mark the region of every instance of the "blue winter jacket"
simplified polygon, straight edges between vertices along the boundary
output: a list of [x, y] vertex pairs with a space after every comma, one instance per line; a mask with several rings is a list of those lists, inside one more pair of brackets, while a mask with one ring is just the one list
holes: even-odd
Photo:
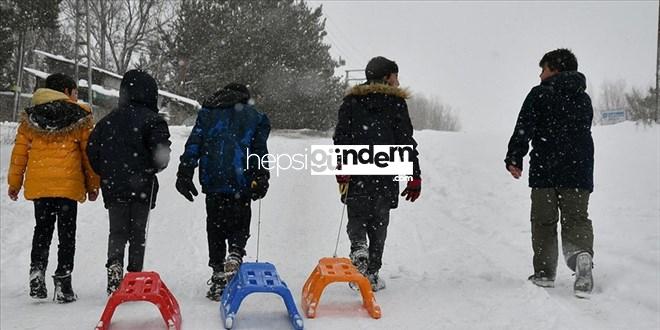
[[[234, 103], [231, 99], [213, 104], [206, 104], [199, 112], [194, 126], [185, 146], [185, 152], [181, 155], [178, 175], [192, 177], [195, 167], [199, 166], [199, 180], [202, 186], [202, 192], [207, 194], [212, 193], [238, 194], [242, 196], [249, 196], [250, 190], [250, 184], [255, 177], [262, 175], [270, 176], [268, 170], [261, 166], [260, 161], [268, 153], [267, 146], [267, 140], [270, 130], [270, 121], [266, 115], [256, 110], [252, 105], [241, 103]], [[257, 155], [249, 157], [248, 163], [248, 155]]]

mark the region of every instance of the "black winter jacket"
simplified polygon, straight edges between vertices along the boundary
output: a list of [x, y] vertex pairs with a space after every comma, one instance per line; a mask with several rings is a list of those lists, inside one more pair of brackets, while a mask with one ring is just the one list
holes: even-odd
[[593, 191], [594, 146], [591, 134], [593, 111], [590, 97], [586, 93], [586, 78], [582, 73], [575, 71], [565, 71], [547, 79], [530, 91], [523, 104], [512, 136], [509, 142], [505, 163], [523, 169], [523, 158], [528, 152], [530, 139], [532, 146], [530, 157], [529, 186], [535, 188], [578, 188]]
[[[415, 150], [411, 156], [413, 163], [413, 177], [420, 178], [421, 174], [418, 158], [417, 143], [413, 137], [413, 129], [405, 99], [409, 96], [405, 90], [380, 83], [368, 83], [354, 86], [345, 97], [338, 113], [338, 121], [333, 138], [334, 145], [412, 145]], [[395, 209], [398, 205], [399, 193], [399, 182], [394, 180], [394, 176], [375, 175], [371, 176], [362, 176], [352, 175], [349, 185], [347, 200], [367, 200], [379, 196], [384, 197], [390, 201], [390, 207]]]

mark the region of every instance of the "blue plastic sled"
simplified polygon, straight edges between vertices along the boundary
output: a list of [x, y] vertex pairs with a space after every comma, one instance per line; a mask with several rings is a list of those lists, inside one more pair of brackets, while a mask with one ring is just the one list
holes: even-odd
[[232, 328], [241, 303], [246, 296], [252, 293], [271, 293], [278, 294], [283, 300], [288, 312], [291, 323], [294, 329], [303, 329], [303, 320], [297, 309], [291, 293], [285, 282], [281, 280], [273, 264], [265, 262], [246, 262], [242, 264], [237, 273], [223, 291], [221, 299], [220, 311], [226, 329]]

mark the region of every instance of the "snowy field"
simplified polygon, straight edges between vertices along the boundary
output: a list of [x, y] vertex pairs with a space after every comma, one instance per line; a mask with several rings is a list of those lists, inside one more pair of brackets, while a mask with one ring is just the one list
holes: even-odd
[[[305, 319], [306, 329], [660, 329], [660, 127], [645, 128], [625, 123], [593, 128], [596, 148], [595, 187], [589, 212], [595, 229], [595, 289], [591, 300], [579, 300], [572, 295], [572, 273], [561, 263], [555, 289], [538, 288], [525, 280], [532, 271], [529, 217], [530, 200], [526, 177], [517, 182], [505, 171], [503, 161], [510, 132], [494, 133], [470, 132], [451, 133], [426, 131], [415, 132], [420, 146], [423, 187], [421, 198], [413, 204], [403, 201], [398, 209], [393, 210], [381, 273], [389, 287], [375, 295], [384, 315], [380, 320], [371, 319], [361, 305], [359, 295], [343, 284], [330, 285], [323, 294], [316, 319]], [[80, 300], [61, 306], [49, 300], [35, 301], [28, 296], [29, 251], [34, 223], [32, 204], [21, 197], [16, 203], [6, 197], [6, 180], [11, 144], [1, 144], [1, 208], [0, 329], [92, 329], [99, 319], [106, 302], [105, 258], [108, 230], [107, 212], [100, 201], [79, 206], [76, 259], [72, 282]], [[173, 126], [173, 162], [159, 177], [162, 189], [151, 217], [144, 270], [157, 270], [180, 302], [184, 329], [222, 329], [218, 304], [205, 298], [210, 271], [207, 265], [204, 199], [199, 197], [191, 204], [173, 189], [178, 160], [190, 128]], [[301, 287], [320, 257], [332, 256], [341, 210], [334, 177], [310, 176], [308, 172], [289, 171], [272, 178], [270, 190], [262, 206], [261, 261], [273, 262], [291, 290], [300, 309]], [[286, 311], [278, 296], [260, 294], [249, 296], [241, 305], [235, 329], [290, 329]], [[121, 304], [113, 317], [112, 329], [164, 329], [158, 309], [148, 303]], [[301, 153], [311, 144], [329, 144], [332, 140], [303, 134], [275, 132], [269, 142], [270, 153]], [[246, 260], [253, 261], [256, 253], [257, 203], [253, 204], [252, 234]], [[55, 270], [57, 244], [54, 238], [47, 275]], [[343, 227], [339, 255], [347, 255], [349, 245]], [[12, 137], [11, 127], [3, 124], [0, 138]], [[52, 280], [48, 279], [49, 294], [52, 298]]]

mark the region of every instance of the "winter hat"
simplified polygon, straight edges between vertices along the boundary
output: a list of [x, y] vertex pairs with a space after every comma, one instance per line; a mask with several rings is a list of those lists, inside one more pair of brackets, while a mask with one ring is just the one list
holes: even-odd
[[157, 84], [154, 78], [146, 72], [138, 69], [127, 71], [124, 75], [120, 85], [119, 98], [119, 106], [126, 106], [132, 104], [145, 106], [154, 111], [158, 112], [157, 104], [158, 94], [158, 89]]
[[237, 83], [230, 83], [209, 96], [202, 102], [202, 106], [206, 108], [226, 108], [233, 107], [237, 104], [248, 104], [250, 97], [249, 91], [245, 85]]
[[241, 98], [240, 102], [246, 104], [247, 104], [251, 96], [249, 91], [247, 87], [245, 85], [237, 83], [231, 83], [227, 85], [222, 89], [238, 92], [240, 94]]
[[382, 80], [386, 76], [393, 73], [398, 73], [398, 67], [396, 63], [382, 56], [378, 56], [371, 59], [368, 63], [365, 70], [365, 74], [368, 81], [378, 80]]

